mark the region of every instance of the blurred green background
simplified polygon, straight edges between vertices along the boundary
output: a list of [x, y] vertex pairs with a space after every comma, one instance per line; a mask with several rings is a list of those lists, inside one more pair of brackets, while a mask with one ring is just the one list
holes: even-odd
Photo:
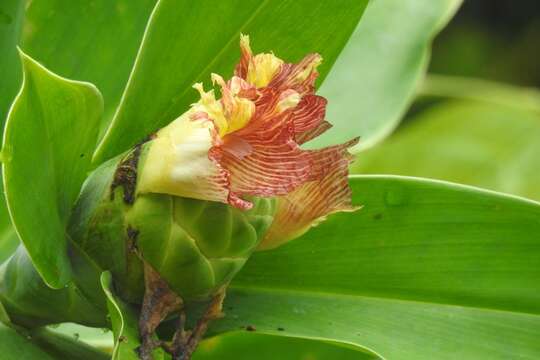
[[468, 184], [540, 200], [540, 94], [538, 90], [540, 83], [540, 2], [533, 0], [466, 0], [452, 21], [435, 39], [429, 73], [418, 91], [418, 96], [397, 130], [381, 144], [360, 154], [353, 168], [353, 172], [363, 173], [393, 174], [426, 177]]
[[448, 26], [443, 30], [434, 43], [430, 72], [440, 74], [485, 78], [523, 86], [540, 86], [540, 66], [539, 62], [540, 48], [540, 2], [535, 0], [465, 0], [461, 8]]

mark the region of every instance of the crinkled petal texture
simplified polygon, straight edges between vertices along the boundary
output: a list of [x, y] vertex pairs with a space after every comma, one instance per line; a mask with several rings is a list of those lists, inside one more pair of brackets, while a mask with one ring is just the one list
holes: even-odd
[[348, 167], [351, 157], [347, 149], [356, 143], [357, 139], [343, 144], [317, 150], [303, 150], [300, 145], [326, 131], [331, 125], [325, 121], [326, 99], [314, 94], [314, 84], [318, 74], [316, 69], [323, 59], [317, 54], [310, 54], [297, 64], [286, 63], [271, 54], [252, 55], [247, 36], [241, 36], [241, 59], [232, 78], [228, 82], [213, 73], [211, 80], [220, 87], [221, 98], [217, 100], [213, 90], [205, 92], [201, 83], [194, 86], [202, 97], [190, 110], [158, 133], [146, 155], [138, 186], [138, 192], [154, 192], [228, 203], [240, 209], [251, 209], [250, 196], [279, 198], [274, 222], [261, 244], [261, 249], [271, 248], [300, 235], [327, 215], [334, 212], [354, 210], [347, 181]]

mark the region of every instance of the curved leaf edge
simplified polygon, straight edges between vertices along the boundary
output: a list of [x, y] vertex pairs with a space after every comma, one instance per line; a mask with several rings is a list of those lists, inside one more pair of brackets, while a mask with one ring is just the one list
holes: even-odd
[[375, 146], [386, 138], [395, 131], [415, 100], [415, 94], [417, 94], [421, 85], [426, 77], [431, 55], [431, 47], [433, 42], [442, 29], [450, 22], [461, 6], [464, 0], [453, 0], [452, 4], [448, 7], [447, 12], [442, 16], [425, 43], [419, 70], [414, 81], [415, 85], [411, 87], [406, 106], [404, 106], [402, 111], [397, 117], [395, 121], [390, 122], [387, 126], [380, 129], [378, 133], [370, 137], [370, 139], [366, 141], [361, 141], [351, 149], [351, 152], [355, 154], [371, 148]]
[[[30, 66], [34, 66], [53, 78], [77, 86], [85, 87], [94, 94], [99, 101], [102, 114], [104, 106], [104, 100], [99, 90], [94, 84], [87, 82], [69, 79], [56, 74], [48, 69], [43, 65], [24, 52], [20, 47], [17, 47], [22, 68], [22, 78], [21, 85], [9, 109], [3, 131], [2, 144], [2, 148], [0, 151], [0, 159], [2, 162], [2, 179], [5, 196], [6, 205], [9, 215], [10, 220], [16, 235], [25, 246], [25, 241], [21, 236], [14, 218], [10, 199], [4, 162], [10, 155], [6, 150], [5, 145], [8, 138], [10, 124], [14, 112], [20, 99], [24, 94], [24, 90], [28, 81], [28, 77], [27, 73]], [[37, 264], [32, 253], [28, 252], [29, 256], [37, 271], [47, 285], [54, 289], [62, 289], [71, 279], [71, 272], [55, 278], [46, 273], [42, 267]], [[67, 252], [63, 256], [68, 257]]]
[[392, 179], [401, 180], [405, 182], [410, 182], [423, 183], [444, 186], [448, 188], [472, 193], [492, 196], [505, 199], [527, 203], [530, 205], [540, 206], [540, 201], [538, 201], [517, 195], [497, 191], [483, 188], [471, 185], [462, 184], [454, 182], [431, 178], [386, 174], [369, 174], [365, 175], [359, 174], [351, 174], [349, 177], [349, 181], [357, 179]]

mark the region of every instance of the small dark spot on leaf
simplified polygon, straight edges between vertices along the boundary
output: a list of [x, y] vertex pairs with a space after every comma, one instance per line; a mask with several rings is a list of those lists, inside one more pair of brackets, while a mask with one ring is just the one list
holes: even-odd
[[80, 338], [80, 334], [79, 333], [75, 333], [73, 334], [76, 340], [78, 340]]
[[256, 331], [256, 328], [252, 325], [248, 325], [247, 327], [246, 325], [246, 330], [252, 332]]
[[378, 213], [374, 215], [373, 218], [373, 219], [378, 220], [379, 220], [383, 217], [382, 213]]
[[282, 327], [278, 327], [277, 330], [280, 331], [284, 331], [286, 330]]
[[80, 153], [80, 158], [83, 158], [84, 157], [84, 153], [82, 153], [81, 155]]
[[122, 337], [121, 335], [118, 339], [119, 342], [126, 342], [127, 340], [127, 338], [126, 337], [122, 335]]

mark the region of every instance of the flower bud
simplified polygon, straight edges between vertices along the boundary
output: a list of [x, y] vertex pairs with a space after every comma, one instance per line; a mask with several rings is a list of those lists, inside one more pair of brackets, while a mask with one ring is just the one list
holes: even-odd
[[70, 235], [103, 269], [111, 270], [120, 295], [130, 301], [140, 303], [144, 291], [143, 262], [151, 266], [184, 301], [201, 300], [208, 298], [232, 279], [257, 247], [272, 222], [275, 209], [275, 199], [252, 198], [253, 207], [246, 212], [223, 203], [180, 197], [168, 194], [140, 193], [131, 198], [129, 184], [118, 184], [119, 178], [137, 152], [141, 151], [142, 155], [137, 169], [130, 169], [138, 172], [143, 169], [146, 152], [153, 144], [149, 142], [126, 156], [114, 159], [101, 166], [86, 181], [71, 222]]
[[186, 112], [129, 152], [102, 165], [90, 177], [84, 187], [71, 223], [70, 233], [76, 242], [106, 270], [111, 270], [121, 296], [135, 302], [140, 301], [144, 288], [144, 269], [147, 264], [185, 301], [208, 298], [226, 285], [240, 269], [253, 251], [273, 248], [301, 235], [328, 215], [340, 211], [353, 211], [347, 177], [351, 157], [347, 150], [357, 140], [317, 150], [303, 150], [301, 145], [326, 131], [330, 126], [325, 120], [326, 99], [314, 94], [318, 66], [323, 59], [317, 54], [310, 54], [297, 64], [286, 63], [272, 54], [252, 54], [247, 36], [241, 36], [241, 58], [233, 77], [227, 81], [217, 74], [212, 74], [212, 82], [219, 87], [221, 98], [216, 98], [214, 90], [205, 91], [201, 83], [193, 85], [201, 97]]

